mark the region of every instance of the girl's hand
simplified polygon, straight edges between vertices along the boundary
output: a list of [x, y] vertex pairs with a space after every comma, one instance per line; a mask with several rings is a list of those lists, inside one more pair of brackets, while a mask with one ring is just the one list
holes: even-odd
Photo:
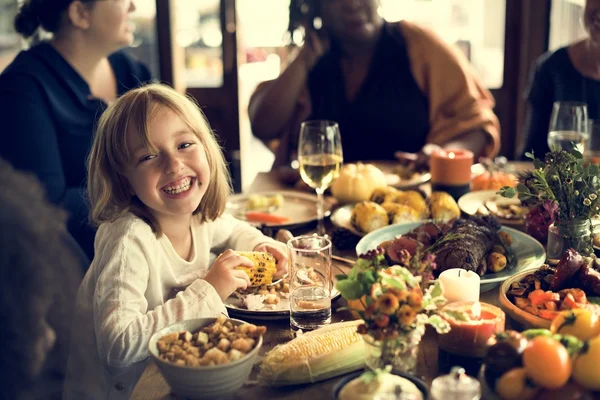
[[220, 297], [224, 302], [236, 289], [246, 289], [250, 284], [250, 280], [248, 276], [244, 271], [234, 269], [235, 267], [242, 266], [252, 267], [254, 264], [248, 259], [229, 249], [219, 255], [206, 275], [203, 279], [214, 287]]
[[279, 278], [284, 276], [288, 271], [288, 256], [287, 247], [284, 243], [276, 242], [268, 242], [257, 245], [254, 249], [254, 251], [271, 253], [275, 258], [277, 262], [277, 271], [274, 275], [274, 278]]

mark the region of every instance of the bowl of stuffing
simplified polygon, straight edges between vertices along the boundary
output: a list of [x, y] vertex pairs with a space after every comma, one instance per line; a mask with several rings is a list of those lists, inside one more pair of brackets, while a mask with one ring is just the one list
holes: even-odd
[[199, 399], [211, 399], [227, 397], [241, 388], [251, 372], [263, 342], [262, 338], [267, 328], [242, 321], [221, 316], [217, 318], [202, 318], [178, 322], [155, 333], [150, 339], [149, 349], [158, 367], [174, 394], [188, 398]]

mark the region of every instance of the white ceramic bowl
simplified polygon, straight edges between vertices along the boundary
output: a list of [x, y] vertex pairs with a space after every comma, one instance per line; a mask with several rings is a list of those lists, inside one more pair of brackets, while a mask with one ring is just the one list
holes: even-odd
[[[194, 367], [177, 365], [160, 359], [157, 347], [157, 341], [166, 334], [174, 332], [189, 331], [193, 333], [214, 322], [217, 318], [201, 318], [199, 319], [187, 320], [176, 323], [155, 333], [151, 338], [149, 344], [149, 349], [162, 374], [175, 394], [194, 399], [220, 399], [231, 395], [241, 388], [251, 372], [263, 342], [262, 337], [257, 341], [254, 349], [239, 360], [222, 365]], [[235, 327], [246, 322], [236, 319], [229, 319]]]

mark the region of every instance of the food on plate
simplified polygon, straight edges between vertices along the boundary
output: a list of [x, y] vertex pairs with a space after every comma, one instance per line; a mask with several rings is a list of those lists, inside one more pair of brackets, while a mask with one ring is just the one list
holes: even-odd
[[407, 205], [394, 203], [384, 203], [380, 206], [387, 212], [388, 218], [388, 224], [396, 224], [409, 222], [413, 222], [417, 221], [421, 219], [421, 214], [417, 211]]
[[275, 284], [269, 285], [252, 286], [244, 290], [239, 290], [233, 293], [228, 300], [228, 304], [235, 304], [237, 308], [243, 308], [250, 311], [289, 310], [289, 294], [290, 288], [289, 281], [287, 278], [280, 281]]
[[439, 223], [429, 222], [421, 225], [410, 232], [391, 240], [383, 242], [379, 246], [384, 248], [388, 261], [395, 263], [402, 263], [403, 251], [407, 251], [410, 255], [414, 255], [419, 248], [427, 248], [437, 242], [440, 238], [444, 237], [444, 241], [439, 243], [433, 251], [436, 258], [437, 269], [434, 273], [438, 274], [446, 269], [459, 267], [474, 271], [481, 275], [488, 272], [489, 255], [495, 247], [502, 246], [504, 254], [498, 252], [493, 258], [494, 263], [493, 268], [499, 269], [503, 260], [500, 256], [506, 258], [506, 263], [503, 268], [514, 266], [514, 255], [510, 247], [512, 240], [507, 232], [499, 232], [500, 226], [496, 219], [492, 216], [482, 217], [469, 216], [464, 219], [457, 219], [447, 223]]
[[416, 400], [420, 400], [424, 398], [421, 392], [415, 384], [406, 378], [384, 371], [379, 370], [366, 372], [344, 385], [340, 391], [338, 396], [339, 400], [369, 400], [377, 398], [396, 398], [395, 393], [400, 392], [408, 398]]
[[449, 221], [460, 216], [461, 213], [457, 203], [448, 193], [444, 192], [433, 192], [430, 197], [430, 207], [432, 219], [438, 221]]
[[399, 191], [399, 190], [391, 186], [381, 186], [374, 189], [370, 195], [369, 200], [378, 204], [382, 204], [388, 200], [388, 202], [392, 202], [392, 199], [394, 199]]
[[284, 224], [290, 221], [290, 219], [286, 217], [277, 215], [271, 213], [255, 211], [249, 211], [245, 213], [245, 217], [246, 221], [250, 222], [268, 224]]
[[277, 269], [275, 257], [272, 254], [264, 252], [251, 252], [235, 251], [240, 255], [250, 260], [254, 263], [254, 267], [240, 266], [234, 268], [243, 271], [250, 277], [251, 286], [264, 285], [268, 285], [272, 283], [272, 279]]
[[284, 198], [282, 194], [277, 194], [269, 196], [257, 194], [252, 194], [248, 196], [245, 205], [245, 209], [249, 211], [256, 210], [280, 207], [284, 204]]
[[238, 360], [253, 350], [258, 340], [266, 331], [267, 327], [250, 324], [244, 324], [235, 326], [224, 316], [219, 316], [215, 322], [194, 333], [187, 331], [170, 333], [163, 336], [157, 341], [157, 347], [160, 359], [177, 365], [197, 367], [219, 365]]
[[340, 203], [353, 203], [368, 200], [375, 188], [386, 186], [386, 179], [384, 173], [378, 168], [371, 164], [355, 163], [357, 164], [347, 164], [343, 166], [340, 172], [340, 176], [333, 182], [331, 189], [332, 195], [337, 198]]
[[593, 246], [598, 247], [600, 247], [600, 233], [595, 233], [593, 237]]
[[505, 203], [503, 202], [499, 203], [495, 200], [489, 200], [484, 203], [484, 205], [478, 209], [477, 213], [481, 215], [486, 215], [490, 213], [498, 218], [508, 220], [516, 220], [523, 219], [529, 210], [528, 208], [524, 206], [519, 203]]
[[401, 164], [394, 167], [393, 172], [395, 174], [402, 180], [411, 180], [415, 178], [415, 176], [419, 175], [420, 172], [415, 170], [416, 169], [408, 165], [401, 165]]
[[488, 190], [498, 190], [505, 186], [515, 187], [517, 183], [517, 179], [515, 175], [508, 173], [498, 171], [494, 172], [487, 171], [472, 179], [471, 184], [471, 191]]
[[[488, 256], [487, 261], [487, 268], [490, 272], [495, 273], [500, 272], [505, 269], [507, 265], [507, 261], [506, 257], [503, 253], [497, 252], [492, 251]], [[497, 245], [493, 246], [496, 247]]]
[[600, 273], [598, 269], [598, 259], [583, 256], [571, 249], [565, 252], [556, 266], [544, 265], [539, 269], [523, 278], [520, 282], [514, 282], [508, 291], [507, 296], [518, 308], [547, 320], [552, 320], [559, 315], [560, 311], [580, 308], [589, 309], [600, 314], [600, 306], [588, 302], [588, 296], [600, 296]]
[[266, 386], [282, 386], [316, 382], [347, 373], [363, 368], [365, 364], [365, 349], [362, 337], [357, 331], [357, 327], [363, 320], [354, 320], [329, 325], [301, 335], [286, 343], [278, 345], [267, 353], [261, 361], [258, 379], [259, 383]]
[[382, 206], [376, 203], [367, 201], [363, 201], [356, 204], [351, 213], [350, 224], [357, 230], [363, 233], [367, 233], [388, 225], [389, 221], [387, 212]]

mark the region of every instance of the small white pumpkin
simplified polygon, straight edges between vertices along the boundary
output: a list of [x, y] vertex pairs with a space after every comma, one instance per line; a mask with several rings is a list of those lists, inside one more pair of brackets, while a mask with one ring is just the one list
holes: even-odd
[[340, 203], [353, 203], [368, 200], [373, 190], [379, 187], [383, 187], [387, 185], [384, 173], [379, 169], [371, 164], [355, 163], [357, 164], [347, 164], [343, 166], [339, 176], [334, 182], [331, 189], [333, 195], [337, 198]]

